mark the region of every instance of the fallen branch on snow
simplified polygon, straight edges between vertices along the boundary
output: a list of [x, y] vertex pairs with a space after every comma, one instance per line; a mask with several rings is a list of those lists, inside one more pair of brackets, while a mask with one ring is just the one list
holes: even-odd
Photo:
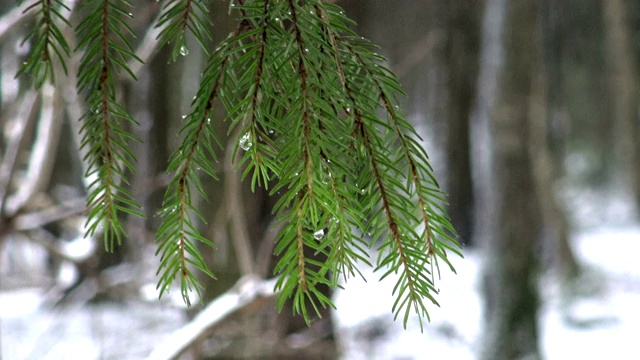
[[231, 289], [210, 303], [190, 322], [173, 333], [151, 352], [147, 360], [171, 360], [177, 358], [195, 343], [211, 334], [216, 327], [222, 324], [224, 320], [241, 311], [248, 308], [258, 308], [268, 300], [278, 295], [273, 290], [277, 279], [263, 280], [253, 276], [244, 276]]

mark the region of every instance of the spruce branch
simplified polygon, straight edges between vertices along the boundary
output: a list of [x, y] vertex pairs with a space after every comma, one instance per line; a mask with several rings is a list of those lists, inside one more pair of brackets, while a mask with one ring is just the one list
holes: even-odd
[[198, 210], [192, 207], [191, 189], [195, 188], [202, 198], [207, 198], [200, 180], [199, 170], [203, 171], [212, 178], [217, 178], [215, 171], [211, 164], [216, 158], [212, 143], [220, 141], [210, 125], [213, 108], [213, 102], [219, 90], [222, 76], [228, 58], [214, 55], [213, 60], [207, 68], [207, 75], [213, 82], [204, 82], [196, 99], [195, 111], [185, 117], [185, 124], [180, 132], [185, 134], [185, 138], [170, 160], [168, 172], [176, 172], [168, 187], [163, 204], [163, 208], [158, 214], [164, 217], [156, 235], [160, 244], [156, 254], [161, 253], [161, 263], [158, 273], [162, 273], [158, 281], [161, 296], [169, 290], [174, 279], [179, 276], [181, 283], [181, 293], [186, 303], [190, 305], [188, 290], [193, 288], [200, 294], [201, 286], [197, 279], [190, 270], [190, 264], [213, 277], [204, 260], [193, 244], [193, 239], [214, 246], [209, 240], [201, 236], [192, 218], [193, 215], [202, 218]]
[[[384, 211], [391, 240], [384, 241], [382, 245], [377, 270], [389, 265], [389, 271], [383, 275], [383, 278], [393, 272], [402, 271], [394, 291], [399, 294], [393, 308], [396, 318], [404, 308], [404, 322], [405, 326], [411, 309], [429, 318], [428, 312], [421, 299], [428, 299], [437, 304], [431, 293], [436, 293], [433, 276], [433, 261], [437, 262], [436, 254], [443, 259], [451, 266], [443, 248], [449, 248], [460, 254], [455, 241], [451, 236], [442, 230], [443, 227], [455, 233], [445, 216], [434, 213], [432, 204], [441, 201], [435, 180], [425, 152], [412, 137], [418, 137], [414, 129], [398, 112], [396, 104], [395, 93], [403, 93], [393, 74], [377, 63], [385, 60], [368, 50], [368, 44], [347, 31], [339, 40], [331, 33], [330, 38], [334, 49], [338, 49], [338, 40], [344, 43], [345, 59], [356, 59], [356, 64], [345, 65], [363, 71], [363, 79], [352, 78], [350, 82], [342, 81], [351, 103], [355, 105], [357, 101], [350, 83], [355, 81], [364, 83], [373, 82], [366, 87], [375, 89], [378, 95], [378, 100], [387, 114], [387, 124], [377, 117], [364, 117], [357, 108], [355, 114], [359, 134], [365, 144]], [[419, 225], [410, 211], [403, 211], [406, 207], [415, 208], [412, 204], [395, 204], [396, 195], [388, 192], [402, 190], [406, 199], [417, 195], [417, 203], [424, 231], [419, 235], [413, 229]], [[375, 130], [368, 130], [367, 119], [373, 125], [386, 129], [388, 139], [382, 140], [389, 143], [374, 144]], [[399, 147], [401, 151], [392, 158], [378, 152], [381, 144], [383, 148]], [[407, 178], [407, 184], [391, 183], [389, 187], [384, 184], [394, 177]], [[339, 9], [331, 8], [327, 9], [339, 18], [342, 14]], [[431, 278], [425, 277], [427, 263], [431, 265]], [[342, 79], [347, 78], [341, 65], [338, 69]], [[434, 240], [433, 229], [443, 238]], [[381, 233], [382, 229], [374, 229], [374, 233]], [[384, 174], [386, 168], [394, 173]], [[377, 225], [374, 220], [371, 225]], [[393, 133], [395, 138], [389, 137]], [[430, 187], [423, 184], [430, 183]]]
[[[216, 146], [223, 147], [212, 123], [218, 110], [223, 110], [231, 145], [229, 151], [244, 179], [250, 176], [252, 189], [260, 185], [279, 197], [273, 210], [282, 227], [272, 251], [279, 257], [275, 267], [279, 310], [289, 298], [293, 301], [293, 310], [309, 321], [309, 312], [335, 306], [319, 289], [324, 286], [339, 287], [339, 280], [360, 274], [359, 264], [370, 264], [369, 249], [379, 243], [376, 271], [383, 271], [381, 278], [399, 274], [393, 292], [396, 299], [392, 310], [396, 318], [402, 315], [405, 327], [412, 311], [429, 320], [426, 300], [437, 305], [435, 275], [441, 259], [453, 270], [448, 255], [461, 253], [452, 227], [441, 205], [444, 200], [418, 135], [399, 109], [397, 97], [404, 94], [394, 74], [380, 64], [386, 60], [374, 52], [375, 47], [352, 31], [353, 23], [336, 4], [320, 0], [240, 0], [230, 3], [230, 12], [238, 18], [238, 27], [213, 50], [209, 52], [210, 24], [205, 0], [167, 0], [155, 24], [160, 46], [172, 44], [172, 58], [187, 54], [186, 37], [190, 32], [209, 55], [197, 92], [180, 131], [182, 143], [169, 159], [168, 172], [172, 175], [159, 214], [163, 220], [157, 232], [158, 282], [160, 297], [178, 280], [184, 302], [191, 306], [190, 293], [203, 290], [195, 275], [196, 270], [215, 277], [197, 246], [198, 242], [213, 247], [214, 242], [202, 236], [197, 228], [206, 221], [194, 204], [197, 197], [207, 200], [202, 177], [216, 179]], [[83, 5], [82, 18], [76, 29], [82, 54], [78, 74], [78, 91], [86, 97], [87, 109], [81, 118], [82, 148], [87, 152], [88, 208], [87, 236], [103, 230], [108, 251], [126, 235], [118, 217], [122, 212], [142, 216], [126, 184], [136, 161], [127, 144], [135, 140], [128, 128], [136, 124], [119, 100], [118, 88], [121, 74], [134, 78], [138, 68], [130, 65], [141, 61], [132, 50], [129, 5], [126, 0], [87, 0]], [[33, 74], [36, 86], [53, 80], [53, 59], [63, 63], [71, 51], [58, 26], [69, 24], [61, 12], [70, 11], [62, 0], [35, 0], [25, 11], [34, 13], [39, 21], [26, 38], [33, 46], [27, 62], [19, 72]]]
[[70, 14], [71, 10], [62, 0], [36, 0], [24, 9], [23, 14], [32, 13], [36, 20], [36, 24], [31, 29], [24, 39], [22, 45], [30, 41], [31, 50], [28, 57], [19, 70], [16, 76], [24, 74], [28, 74], [32, 76], [36, 88], [40, 88], [46, 81], [53, 83], [55, 82], [54, 60], [57, 58], [58, 62], [62, 67], [66, 75], [67, 72], [66, 61], [70, 55], [70, 48], [60, 28], [61, 25], [71, 26], [67, 19], [63, 14], [64, 10]]
[[[406, 200], [412, 198], [413, 194], [410, 187], [398, 180], [418, 174], [405, 174], [403, 170], [402, 151], [391, 150], [379, 151], [383, 149], [406, 148], [406, 139], [402, 132], [393, 132], [395, 123], [384, 123], [375, 114], [364, 116], [358, 108], [358, 102], [367, 102], [377, 100], [375, 91], [357, 96], [348, 84], [347, 91], [356, 109], [354, 111], [358, 132], [370, 162], [374, 191], [379, 195], [370, 199], [368, 205], [374, 210], [380, 200], [383, 211], [376, 211], [370, 223], [373, 233], [382, 237], [383, 241], [380, 247], [376, 270], [387, 269], [381, 279], [393, 273], [401, 273], [392, 292], [397, 296], [392, 309], [396, 318], [404, 311], [403, 322], [405, 327], [412, 309], [419, 315], [420, 324], [422, 329], [422, 316], [430, 317], [423, 300], [428, 299], [437, 305], [432, 293], [437, 293], [432, 280], [423, 275], [428, 271], [423, 267], [430, 261], [429, 230], [425, 239], [414, 231], [418, 224], [412, 210], [413, 204]], [[372, 82], [370, 67], [379, 65], [364, 63], [358, 53], [354, 52], [355, 47], [348, 45], [346, 47], [352, 54], [357, 66], [363, 68], [362, 82]], [[386, 135], [379, 139], [376, 129], [381, 128], [385, 129]], [[377, 89], [374, 85], [367, 88]], [[412, 158], [408, 157], [411, 165]], [[386, 226], [381, 225], [386, 221]]]
[[191, 190], [195, 189], [202, 198], [207, 199], [200, 178], [200, 170], [211, 178], [217, 179], [216, 171], [211, 164], [217, 160], [213, 146], [214, 142], [221, 146], [220, 140], [213, 128], [214, 104], [217, 97], [221, 95], [226, 78], [227, 69], [231, 55], [227, 51], [228, 45], [238, 38], [247, 27], [242, 23], [211, 56], [205, 69], [200, 87], [192, 105], [193, 109], [190, 114], [184, 116], [184, 125], [180, 131], [184, 136], [182, 143], [172, 155], [168, 167], [168, 172], [175, 173], [166, 191], [162, 208], [158, 213], [162, 218], [162, 222], [157, 232], [157, 240], [159, 244], [156, 254], [160, 254], [160, 266], [157, 273], [160, 274], [157, 286], [160, 290], [160, 296], [169, 291], [174, 280], [178, 277], [180, 281], [181, 294], [186, 304], [191, 305], [189, 292], [195, 290], [199, 296], [202, 286], [190, 268], [195, 267], [209, 276], [214, 277], [193, 241], [196, 240], [214, 248], [213, 243], [201, 235], [193, 219], [194, 216], [205, 222], [198, 209], [193, 207]]
[[[307, 300], [318, 313], [318, 305], [325, 307], [334, 305], [316, 289], [319, 283], [335, 287], [339, 276], [353, 274], [355, 259], [366, 259], [366, 252], [358, 245], [351, 228], [360, 224], [361, 216], [344, 210], [354, 206], [344, 205], [359, 192], [349, 182], [353, 175], [349, 169], [354, 166], [347, 161], [349, 148], [344, 146], [345, 134], [349, 134], [349, 120], [340, 117], [338, 110], [343, 99], [337, 87], [337, 76], [315, 70], [326, 68], [335, 63], [328, 43], [319, 41], [317, 14], [293, 1], [288, 1], [289, 7], [282, 16], [291, 22], [293, 43], [291, 47], [290, 81], [297, 86], [289, 91], [291, 120], [287, 121], [289, 134], [284, 141], [279, 157], [283, 165], [275, 190], [282, 189], [285, 193], [275, 208], [279, 214], [286, 214], [283, 221], [289, 221], [276, 247], [276, 253], [282, 256], [275, 270], [282, 279], [276, 287], [282, 293], [279, 305], [288, 297], [293, 297], [295, 311], [301, 310], [303, 316], [308, 319], [305, 306]], [[324, 262], [312, 261], [304, 252], [305, 248], [327, 258]], [[332, 280], [327, 280], [328, 273], [332, 275]], [[301, 222], [300, 218], [306, 218], [306, 224]], [[340, 194], [339, 188], [346, 192]]]
[[99, 229], [103, 230], [106, 250], [113, 251], [114, 243], [121, 244], [122, 237], [127, 235], [119, 220], [119, 214], [123, 212], [143, 217], [131, 193], [120, 182], [127, 184], [127, 172], [135, 172], [132, 162], [136, 159], [127, 146], [129, 141], [137, 141], [127, 129], [128, 125], [137, 123], [117, 100], [116, 83], [117, 74], [123, 71], [135, 78], [126, 64], [129, 58], [136, 58], [128, 39], [132, 32], [125, 21], [132, 16], [121, 5], [131, 7], [127, 1], [101, 0], [91, 0], [83, 4], [86, 15], [76, 29], [80, 41], [77, 48], [85, 50], [79, 65], [78, 82], [78, 91], [85, 94], [88, 107], [80, 120], [83, 124], [81, 130], [83, 136], [81, 146], [87, 149], [87, 157], [88, 167], [85, 176], [94, 180], [88, 186], [87, 209], [87, 236], [93, 236]]
[[[459, 245], [452, 237], [455, 231], [447, 218], [445, 211], [436, 204], [444, 202], [444, 195], [438, 188], [439, 186], [428, 160], [428, 156], [422, 146], [415, 140], [420, 138], [411, 125], [402, 115], [397, 106], [394, 93], [401, 91], [395, 75], [389, 70], [377, 64], [369, 64], [367, 73], [374, 83], [391, 127], [398, 138], [402, 154], [408, 167], [408, 175], [409, 185], [415, 192], [424, 230], [423, 237], [426, 241], [428, 255], [437, 263], [438, 257], [446, 262], [452, 271], [456, 272], [445, 253], [447, 249], [452, 251], [462, 257]], [[372, 57], [358, 54], [357, 59], [361, 62], [368, 62]], [[435, 236], [435, 232], [440, 236]]]
[[208, 15], [207, 2], [202, 0], [168, 0], [163, 7], [163, 11], [158, 20], [156, 28], [162, 28], [158, 38], [160, 47], [173, 42], [172, 53], [172, 59], [175, 61], [179, 56], [184, 56], [188, 55], [189, 51], [186, 41], [186, 31], [190, 32], [202, 47], [205, 52], [208, 52], [208, 48], [207, 41], [210, 41], [212, 37], [210, 30], [211, 21]]
[[[256, 185], [267, 187], [272, 173], [275, 169], [273, 145], [270, 140], [270, 135], [273, 131], [259, 122], [262, 112], [264, 87], [263, 83], [265, 68], [266, 47], [269, 41], [269, 1], [264, 1], [260, 16], [251, 26], [253, 30], [246, 33], [253, 36], [246, 45], [242, 41], [237, 45], [245, 51], [236, 62], [235, 73], [248, 75], [235, 79], [235, 89], [253, 89], [245, 94], [239, 93], [240, 100], [239, 105], [229, 109], [229, 118], [231, 122], [229, 133], [239, 124], [244, 123], [240, 141], [236, 141], [233, 150], [233, 158], [241, 147], [244, 151], [244, 155], [238, 166], [245, 166], [242, 179], [252, 172], [251, 187], [254, 191]], [[246, 16], [247, 9], [239, 7], [242, 16]]]

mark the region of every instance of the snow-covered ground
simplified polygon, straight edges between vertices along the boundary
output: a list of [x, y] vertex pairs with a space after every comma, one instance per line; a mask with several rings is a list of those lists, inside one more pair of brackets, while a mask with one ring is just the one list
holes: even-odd
[[[640, 360], [640, 250], [640, 224], [632, 222], [634, 212], [624, 194], [564, 191], [564, 201], [572, 211], [572, 218], [576, 228], [585, 229], [573, 235], [574, 250], [584, 270], [574, 290], [578, 295], [569, 298], [552, 273], [543, 273], [540, 280], [542, 304], [540, 310], [540, 347], [546, 360], [591, 359]], [[166, 302], [128, 300], [121, 303], [106, 302], [93, 306], [74, 305], [52, 308], [45, 300], [47, 296], [42, 289], [15, 286], [15, 280], [4, 277], [0, 284], [0, 360], [44, 359], [51, 360], [110, 360], [143, 359], [171, 333], [185, 324], [186, 318], [182, 309]], [[482, 310], [479, 281], [483, 258], [478, 250], [466, 249], [464, 259], [452, 258], [457, 275], [443, 268], [438, 286], [441, 291], [437, 298], [441, 307], [429, 306], [431, 322], [426, 324], [422, 334], [416, 317], [410, 318], [405, 331], [400, 320], [394, 323], [392, 312], [394, 278], [378, 282], [379, 274], [373, 274], [370, 269], [362, 269], [368, 283], [354, 277], [334, 295], [338, 309], [334, 315], [343, 360], [373, 359], [394, 360], [425, 359], [474, 359], [481, 344]], [[37, 252], [30, 251], [29, 259], [37, 259]], [[12, 283], [11, 290], [6, 290], [7, 283]]]
[[[622, 228], [597, 228], [576, 236], [575, 250], [585, 271], [579, 282], [579, 296], [567, 301], [552, 274], [541, 278], [543, 304], [540, 310], [541, 347], [545, 360], [596, 359], [640, 360], [640, 345], [636, 342], [640, 337], [640, 266], [640, 226]], [[479, 290], [479, 278], [482, 256], [474, 251], [467, 251], [464, 259], [453, 259], [458, 275], [443, 270], [438, 299], [441, 307], [431, 306], [431, 321], [421, 335], [417, 318], [409, 319], [408, 330], [404, 331], [401, 322], [393, 322], [391, 313], [393, 281], [384, 281], [379, 286], [376, 282], [378, 275], [366, 272], [367, 284], [360, 279], [351, 279], [336, 297], [337, 312], [335, 319], [338, 325], [345, 360], [368, 359], [474, 359], [481, 342], [482, 305]]]
[[[567, 302], [552, 275], [543, 276], [541, 283], [544, 301], [540, 310], [541, 326], [541, 348], [547, 360], [582, 359], [640, 360], [640, 310], [640, 226], [594, 228], [575, 237], [575, 249], [585, 270], [579, 284], [580, 296]], [[400, 321], [394, 323], [391, 312], [393, 279], [377, 282], [379, 276], [365, 269], [366, 283], [358, 278], [349, 279], [345, 290], [338, 291], [335, 298], [338, 308], [335, 317], [344, 360], [369, 359], [474, 359], [480, 341], [482, 309], [478, 283], [482, 257], [477, 251], [467, 251], [464, 259], [453, 259], [458, 275], [443, 269], [438, 299], [442, 307], [430, 306], [431, 321], [420, 334], [417, 318], [411, 318], [405, 331]], [[5, 360], [40, 359], [144, 359], [163, 336], [181, 326], [185, 320], [178, 308], [168, 309], [165, 305], [129, 302], [125, 305], [110, 304], [88, 307], [68, 307], [54, 310], [42, 306], [43, 293], [35, 288], [0, 293], [0, 334], [1, 358]]]

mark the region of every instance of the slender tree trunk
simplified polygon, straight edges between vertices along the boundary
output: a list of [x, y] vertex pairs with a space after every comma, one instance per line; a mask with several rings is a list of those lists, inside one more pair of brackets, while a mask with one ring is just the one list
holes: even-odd
[[475, 199], [473, 189], [471, 167], [470, 132], [470, 118], [475, 99], [476, 88], [475, 83], [478, 73], [479, 57], [480, 10], [482, 2], [463, 3], [455, 2], [436, 2], [446, 13], [447, 21], [445, 35], [446, 39], [445, 50], [445, 64], [447, 75], [447, 86], [446, 117], [446, 136], [445, 155], [448, 172], [446, 189], [448, 194], [449, 207], [448, 212], [462, 242], [468, 245], [472, 243], [472, 235], [474, 231], [474, 218], [473, 214]]
[[638, 76], [633, 52], [631, 35], [627, 15], [628, 8], [623, 0], [607, 0], [604, 4], [604, 17], [607, 36], [607, 44], [609, 57], [608, 61], [611, 68], [611, 88], [614, 100], [613, 113], [617, 149], [616, 151], [636, 202], [636, 206], [640, 209], [640, 145], [638, 141], [640, 137], [640, 128], [638, 120]]
[[484, 276], [486, 329], [481, 358], [487, 360], [540, 359], [538, 344], [538, 326], [537, 319], [538, 297], [536, 278], [536, 251], [540, 225], [540, 213], [536, 197], [535, 180], [529, 148], [530, 136], [529, 123], [533, 78], [540, 50], [538, 42], [538, 2], [496, 0], [506, 11], [501, 36], [504, 52], [504, 60], [498, 75], [496, 104], [491, 116], [491, 130], [494, 142], [493, 165], [497, 198], [496, 205], [491, 211], [497, 222], [496, 236], [489, 240]]
[[539, 202], [545, 228], [549, 234], [549, 247], [553, 252], [552, 260], [563, 281], [571, 281], [579, 275], [579, 266], [570, 243], [570, 227], [565, 212], [554, 188], [554, 166], [548, 141], [547, 121], [548, 109], [547, 95], [545, 91], [547, 78], [543, 63], [540, 61], [533, 85], [529, 123], [529, 140], [530, 154], [532, 158], [537, 198]]

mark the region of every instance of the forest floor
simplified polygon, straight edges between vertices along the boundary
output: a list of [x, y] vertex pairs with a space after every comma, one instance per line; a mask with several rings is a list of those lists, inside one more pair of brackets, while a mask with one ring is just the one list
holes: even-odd
[[[637, 212], [629, 203], [629, 195], [619, 191], [596, 191], [575, 187], [563, 191], [563, 201], [570, 210], [569, 218], [575, 230], [571, 237], [574, 252], [583, 272], [569, 289], [553, 271], [542, 272], [540, 277], [541, 305], [539, 310], [540, 328], [540, 350], [545, 360], [594, 359], [640, 360], [640, 348], [637, 343], [640, 332], [640, 263], [640, 224], [636, 222]], [[335, 316], [344, 360], [371, 359], [391, 360], [426, 359], [475, 359], [482, 347], [482, 304], [480, 279], [483, 261], [487, 261], [480, 250], [465, 249], [463, 258], [451, 258], [457, 274], [453, 274], [445, 267], [441, 268], [440, 293], [437, 297], [440, 307], [429, 306], [431, 322], [426, 325], [422, 334], [417, 317], [410, 318], [405, 331], [400, 320], [393, 322], [391, 310], [394, 299], [391, 295], [394, 284], [393, 279], [385, 279], [380, 285], [375, 281], [380, 277], [369, 269], [363, 272], [368, 284], [358, 278], [350, 279], [343, 290], [338, 292], [335, 299], [338, 309]]]
[[[573, 235], [574, 249], [584, 271], [572, 291], [566, 291], [552, 272], [541, 274], [540, 347], [546, 360], [614, 358], [618, 360], [640, 359], [640, 348], [636, 342], [640, 329], [640, 261], [640, 226], [619, 215], [629, 211], [609, 207], [606, 213], [586, 205], [580, 207], [579, 219], [591, 219], [593, 223], [580, 222], [582, 230]], [[453, 274], [446, 268], [441, 268], [440, 293], [437, 297], [441, 307], [429, 306], [431, 322], [425, 324], [422, 334], [416, 317], [410, 317], [405, 331], [401, 319], [394, 322], [391, 311], [393, 278], [377, 283], [379, 276], [364, 268], [363, 273], [369, 282], [354, 277], [334, 296], [338, 309], [334, 314], [337, 336], [344, 360], [371, 359], [391, 360], [428, 359], [474, 359], [481, 346], [482, 307], [479, 282], [483, 259], [481, 251], [468, 248], [463, 259], [452, 259], [458, 274]], [[41, 287], [13, 288], [9, 290], [0, 288], [0, 360], [45, 359], [87, 360], [98, 359], [143, 359], [169, 335], [187, 321], [181, 308], [157, 302], [131, 301], [124, 303], [106, 302], [91, 306], [70, 304], [55, 308], [45, 305], [47, 295]], [[599, 204], [601, 199], [582, 198], [581, 202]]]
[[[640, 263], [636, 257], [640, 252], [640, 226], [622, 228], [600, 228], [576, 235], [575, 250], [583, 269], [572, 297], [568, 295], [552, 274], [541, 276], [542, 302], [540, 310], [540, 348], [545, 360], [598, 359], [635, 360], [640, 359], [637, 337], [640, 332]], [[465, 252], [465, 259], [454, 259], [457, 276], [443, 269], [439, 287], [441, 292], [437, 297], [440, 307], [430, 306], [431, 322], [425, 325], [422, 334], [417, 317], [410, 317], [405, 331], [400, 320], [393, 322], [390, 310], [394, 301], [390, 294], [394, 283], [385, 279], [380, 285], [374, 281], [379, 277], [369, 272], [363, 273], [369, 282], [352, 278], [336, 296], [337, 311], [335, 316], [345, 360], [368, 359], [402, 360], [415, 359], [474, 359], [481, 348], [482, 301], [480, 294], [480, 272], [483, 259], [480, 253], [474, 250]]]

